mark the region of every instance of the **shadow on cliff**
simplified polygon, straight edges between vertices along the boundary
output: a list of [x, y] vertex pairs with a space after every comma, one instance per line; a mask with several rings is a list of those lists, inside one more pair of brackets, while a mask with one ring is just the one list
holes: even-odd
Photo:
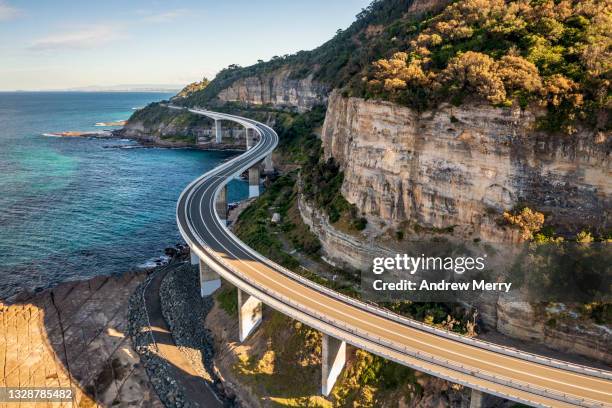
[[0, 378], [0, 385], [19, 387], [72, 387], [76, 393], [74, 401], [78, 407], [110, 406], [114, 403], [132, 402], [154, 407], [161, 406], [150, 385], [126, 334], [128, 302], [131, 294], [146, 275], [142, 272], [130, 272], [118, 277], [97, 277], [84, 281], [63, 283], [56, 287], [36, 294], [23, 293], [11, 299], [11, 304], [0, 305], [0, 321], [7, 340], [4, 367], [9, 367]]

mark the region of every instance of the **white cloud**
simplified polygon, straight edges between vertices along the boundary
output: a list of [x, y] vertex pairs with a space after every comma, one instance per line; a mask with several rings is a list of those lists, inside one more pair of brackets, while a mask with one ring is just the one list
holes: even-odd
[[159, 23], [169, 22], [177, 19], [178, 18], [187, 14], [187, 9], [176, 9], [157, 13], [141, 12], [138, 13], [143, 15], [142, 19], [144, 22]]
[[5, 1], [4, 0], [0, 0], [0, 21], [5, 21], [13, 19], [21, 15], [21, 10], [18, 9], [12, 6]]
[[116, 25], [96, 24], [98, 25], [92, 25], [76, 30], [53, 34], [37, 39], [28, 47], [33, 50], [47, 50], [70, 49], [87, 49], [103, 45], [117, 40], [124, 37], [123, 33], [120, 27]]

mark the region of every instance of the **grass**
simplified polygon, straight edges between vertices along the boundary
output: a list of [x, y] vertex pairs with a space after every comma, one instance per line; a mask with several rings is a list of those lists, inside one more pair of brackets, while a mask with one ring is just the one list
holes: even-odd
[[238, 307], [237, 292], [237, 288], [231, 285], [225, 284], [221, 288], [216, 295], [216, 300], [219, 304], [222, 309], [229, 315], [233, 317], [238, 315]]

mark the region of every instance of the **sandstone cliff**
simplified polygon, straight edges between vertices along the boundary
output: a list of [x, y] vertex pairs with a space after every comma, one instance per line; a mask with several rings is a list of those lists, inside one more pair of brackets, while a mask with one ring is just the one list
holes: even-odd
[[238, 79], [226, 88], [220, 91], [217, 97], [221, 102], [240, 102], [252, 106], [268, 105], [277, 108], [288, 108], [303, 112], [310, 109], [316, 105], [325, 104], [327, 97], [327, 90], [324, 85], [314, 80], [312, 73], [304, 78], [297, 79], [292, 77], [292, 71], [290, 67], [284, 67], [268, 73]]
[[39, 404], [33, 403], [2, 404], [2, 406], [47, 406], [110, 407], [125, 408], [134, 406], [157, 408], [163, 407], [126, 332], [129, 323], [127, 312], [131, 292], [147, 277], [145, 272], [129, 273], [115, 277], [98, 276], [84, 281], [65, 282], [51, 289], [38, 293], [21, 292], [8, 303], [0, 301], [0, 330], [3, 344], [0, 361], [4, 369], [0, 376], [0, 384], [4, 387], [71, 387], [75, 393], [73, 402]]
[[[496, 221], [502, 212], [524, 202], [543, 212], [559, 232], [574, 231], [590, 227], [604, 232], [608, 227], [612, 188], [609, 155], [611, 143], [609, 134], [582, 132], [569, 137], [546, 135], [535, 132], [536, 113], [486, 106], [442, 107], [436, 111], [420, 113], [390, 103], [343, 97], [336, 91], [330, 95], [322, 137], [325, 156], [336, 159], [345, 172], [341, 193], [369, 219], [367, 231], [359, 234], [349, 234], [334, 227], [320, 210], [301, 198], [299, 208], [305, 222], [320, 240], [324, 257], [335, 265], [368, 271], [374, 251], [379, 256], [401, 252], [402, 243], [389, 238], [384, 230], [410, 224], [439, 230], [453, 226], [453, 231], [442, 234], [459, 238], [480, 238], [486, 241], [512, 241], [517, 239], [516, 232], [499, 226]], [[477, 306], [485, 327], [515, 339], [543, 344], [556, 350], [573, 353], [609, 363], [609, 328], [569, 312], [561, 318], [528, 303], [492, 298]]]
[[560, 231], [573, 231], [591, 227], [602, 233], [608, 228], [612, 201], [610, 154], [612, 139], [609, 134], [584, 131], [567, 137], [535, 133], [536, 114], [530, 111], [479, 105], [457, 107], [445, 105], [434, 111], [419, 113], [392, 103], [343, 97], [335, 91], [330, 96], [322, 137], [325, 155], [334, 157], [344, 171], [343, 194], [348, 201], [355, 204], [373, 225], [396, 226], [404, 221], [424, 227], [445, 228], [453, 226], [462, 236], [494, 241], [516, 240], [513, 231], [500, 229], [495, 222], [501, 213], [519, 204], [526, 204], [547, 214], [549, 220]]
[[612, 345], [610, 328], [604, 325], [595, 324], [591, 321], [585, 321], [576, 313], [568, 310], [564, 304], [546, 308], [524, 302], [508, 301], [500, 297], [496, 306], [497, 317], [496, 328], [498, 332], [524, 341], [542, 343], [555, 350], [589, 357], [607, 364], [612, 364]]

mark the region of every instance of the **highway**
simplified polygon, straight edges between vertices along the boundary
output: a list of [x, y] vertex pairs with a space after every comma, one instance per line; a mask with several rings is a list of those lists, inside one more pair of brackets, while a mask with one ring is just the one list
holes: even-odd
[[270, 154], [278, 143], [278, 136], [269, 126], [246, 118], [198, 109], [189, 109], [193, 113], [235, 122], [254, 129], [259, 136], [258, 143], [244, 153], [212, 170], [195, 180], [182, 192], [177, 205], [177, 222], [182, 236], [196, 254], [225, 279], [269, 306], [318, 330], [355, 346], [399, 363], [471, 388], [533, 406], [550, 407], [612, 407], [612, 372], [580, 366], [461, 336], [396, 315], [385, 310], [347, 297], [305, 279], [256, 253], [237, 238], [219, 218], [215, 210], [215, 200], [218, 193], [230, 180]]

